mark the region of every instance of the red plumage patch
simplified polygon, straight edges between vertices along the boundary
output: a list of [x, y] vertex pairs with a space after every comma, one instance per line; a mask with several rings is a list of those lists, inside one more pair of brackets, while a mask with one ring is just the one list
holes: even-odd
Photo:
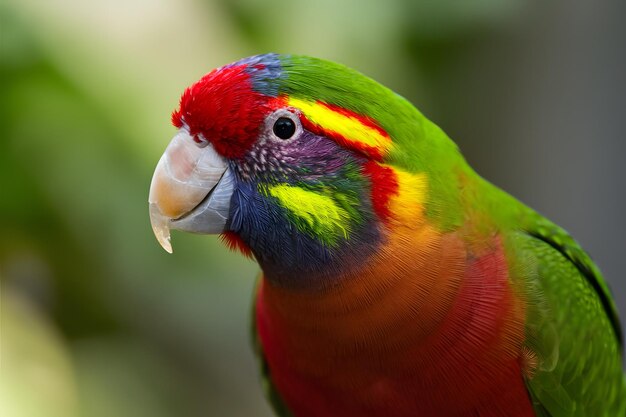
[[250, 248], [241, 238], [241, 237], [234, 232], [230, 231], [226, 231], [220, 235], [220, 238], [225, 245], [231, 250], [241, 252], [245, 256], [252, 259], [253, 255]]
[[237, 158], [242, 156], [252, 145], [256, 139], [263, 121], [269, 110], [268, 105], [268, 97], [253, 90], [249, 74], [245, 70], [247, 65], [239, 65], [215, 70], [206, 75], [186, 90], [181, 97], [179, 109], [172, 114], [172, 123], [179, 128], [184, 124], [188, 125], [192, 135], [202, 134], [211, 143], [219, 153], [228, 158]]
[[371, 197], [374, 210], [381, 219], [388, 220], [392, 214], [389, 207], [389, 201], [392, 196], [398, 194], [398, 181], [396, 175], [391, 167], [385, 166], [373, 161], [369, 161], [364, 166], [364, 172], [371, 180]]

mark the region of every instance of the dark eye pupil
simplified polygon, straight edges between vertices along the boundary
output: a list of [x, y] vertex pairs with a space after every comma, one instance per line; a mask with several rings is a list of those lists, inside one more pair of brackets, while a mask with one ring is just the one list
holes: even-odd
[[273, 127], [273, 131], [276, 136], [282, 139], [288, 139], [292, 137], [296, 131], [296, 127], [294, 122], [290, 118], [284, 117], [280, 117], [282, 118], [277, 119]]

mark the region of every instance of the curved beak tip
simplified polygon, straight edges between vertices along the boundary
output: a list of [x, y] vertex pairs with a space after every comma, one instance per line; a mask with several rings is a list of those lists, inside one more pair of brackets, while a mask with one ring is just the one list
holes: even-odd
[[171, 254], [173, 253], [173, 249], [171, 245], [171, 241], [170, 236], [164, 237], [166, 236], [161, 235], [157, 235], [157, 239], [162, 248], [167, 252]]
[[151, 224], [153, 232], [157, 240], [163, 249], [170, 254], [173, 253], [171, 242], [170, 229], [169, 225], [170, 219], [162, 214], [156, 204], [150, 203], [149, 207]]

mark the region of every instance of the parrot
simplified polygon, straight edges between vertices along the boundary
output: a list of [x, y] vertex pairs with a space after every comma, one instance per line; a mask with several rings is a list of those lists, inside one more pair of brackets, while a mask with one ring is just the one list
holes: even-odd
[[185, 90], [170, 120], [177, 131], [156, 165], [149, 191], [149, 214], [153, 231], [162, 248], [172, 253], [170, 230], [218, 235], [229, 248], [254, 259], [260, 266], [252, 307], [253, 344], [266, 397], [276, 414], [283, 417], [355, 416], [562, 417], [571, 416], [626, 417], [626, 379], [623, 369], [623, 336], [615, 302], [597, 265], [567, 232], [475, 173], [455, 143], [405, 98], [359, 72], [341, 64], [309, 56], [268, 53], [245, 58], [209, 72]]

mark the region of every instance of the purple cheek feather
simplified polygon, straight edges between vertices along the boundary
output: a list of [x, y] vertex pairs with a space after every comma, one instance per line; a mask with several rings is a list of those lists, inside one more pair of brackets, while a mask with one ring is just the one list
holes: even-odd
[[365, 161], [363, 157], [354, 155], [327, 138], [319, 136], [305, 130], [296, 140], [281, 142], [262, 137], [248, 153], [241, 164], [237, 164], [235, 168], [241, 177], [245, 179], [256, 178], [262, 178], [271, 182], [287, 182], [291, 183], [295, 181], [313, 181], [336, 175], [351, 160]]

